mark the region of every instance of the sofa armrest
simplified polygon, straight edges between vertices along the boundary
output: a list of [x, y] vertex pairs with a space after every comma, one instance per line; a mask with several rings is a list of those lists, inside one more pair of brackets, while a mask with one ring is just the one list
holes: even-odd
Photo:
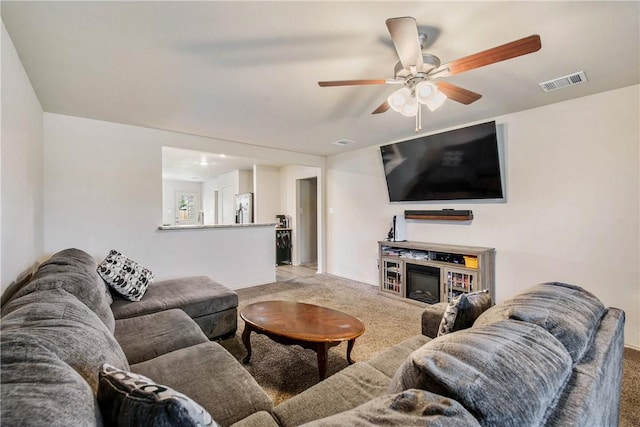
[[140, 316], [116, 320], [114, 335], [121, 346], [130, 364], [140, 363], [179, 349], [209, 341], [197, 323], [183, 311], [178, 308]]
[[437, 336], [442, 317], [447, 307], [448, 303], [444, 302], [440, 302], [426, 307], [422, 314], [422, 334], [431, 338], [435, 338]]

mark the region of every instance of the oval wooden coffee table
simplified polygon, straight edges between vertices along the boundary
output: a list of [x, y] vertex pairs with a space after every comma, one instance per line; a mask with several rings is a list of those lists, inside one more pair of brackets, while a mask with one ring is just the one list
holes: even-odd
[[251, 304], [241, 310], [240, 315], [245, 322], [245, 327], [241, 338], [247, 350], [247, 356], [243, 359], [243, 363], [250, 363], [251, 353], [250, 335], [252, 331], [267, 336], [274, 341], [286, 345], [299, 345], [304, 348], [314, 350], [317, 354], [320, 381], [324, 379], [326, 374], [328, 349], [347, 340], [347, 362], [352, 365], [351, 353], [356, 339], [364, 333], [365, 327], [361, 321], [350, 315], [336, 310], [310, 304], [287, 301], [265, 301]]

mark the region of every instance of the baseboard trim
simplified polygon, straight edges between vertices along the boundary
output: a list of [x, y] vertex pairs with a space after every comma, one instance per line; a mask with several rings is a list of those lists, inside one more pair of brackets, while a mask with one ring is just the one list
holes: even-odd
[[377, 288], [379, 284], [366, 281], [365, 281], [359, 278], [356, 278], [343, 275], [339, 275], [330, 273], [324, 273], [324, 274], [338, 278], [341, 278], [354, 281], [373, 286]]
[[625, 348], [628, 348], [633, 350], [640, 351], [640, 346], [629, 344], [625, 344]]

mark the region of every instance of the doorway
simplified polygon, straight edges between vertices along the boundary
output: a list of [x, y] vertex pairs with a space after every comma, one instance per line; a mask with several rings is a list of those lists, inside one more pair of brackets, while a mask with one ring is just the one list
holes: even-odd
[[297, 236], [296, 240], [298, 249], [298, 261], [300, 265], [317, 270], [318, 252], [318, 228], [317, 177], [311, 177], [296, 180], [296, 220]]

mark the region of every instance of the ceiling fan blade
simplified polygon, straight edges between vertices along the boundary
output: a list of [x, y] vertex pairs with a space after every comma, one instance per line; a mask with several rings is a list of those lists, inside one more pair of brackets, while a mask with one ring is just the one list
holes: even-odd
[[321, 87], [348, 86], [353, 85], [370, 85], [383, 84], [387, 83], [387, 79], [372, 79], [368, 80], [353, 80], [331, 81], [321, 81], [317, 84]]
[[386, 24], [393, 42], [402, 66], [407, 69], [414, 65], [419, 71], [423, 66], [423, 61], [417, 26], [415, 19], [411, 17], [401, 17], [397, 18], [391, 18], [386, 20]]
[[468, 105], [480, 99], [482, 95], [447, 82], [440, 81], [435, 83], [438, 89], [443, 93], [450, 99], [463, 104]]
[[378, 114], [386, 112], [390, 107], [389, 103], [385, 100], [382, 104], [373, 111], [372, 114]]
[[433, 72], [429, 74], [433, 75], [442, 72], [446, 75], [453, 75], [485, 66], [531, 53], [535, 52], [541, 49], [541, 41], [539, 35], [534, 35], [499, 46], [458, 59], [439, 67]]

